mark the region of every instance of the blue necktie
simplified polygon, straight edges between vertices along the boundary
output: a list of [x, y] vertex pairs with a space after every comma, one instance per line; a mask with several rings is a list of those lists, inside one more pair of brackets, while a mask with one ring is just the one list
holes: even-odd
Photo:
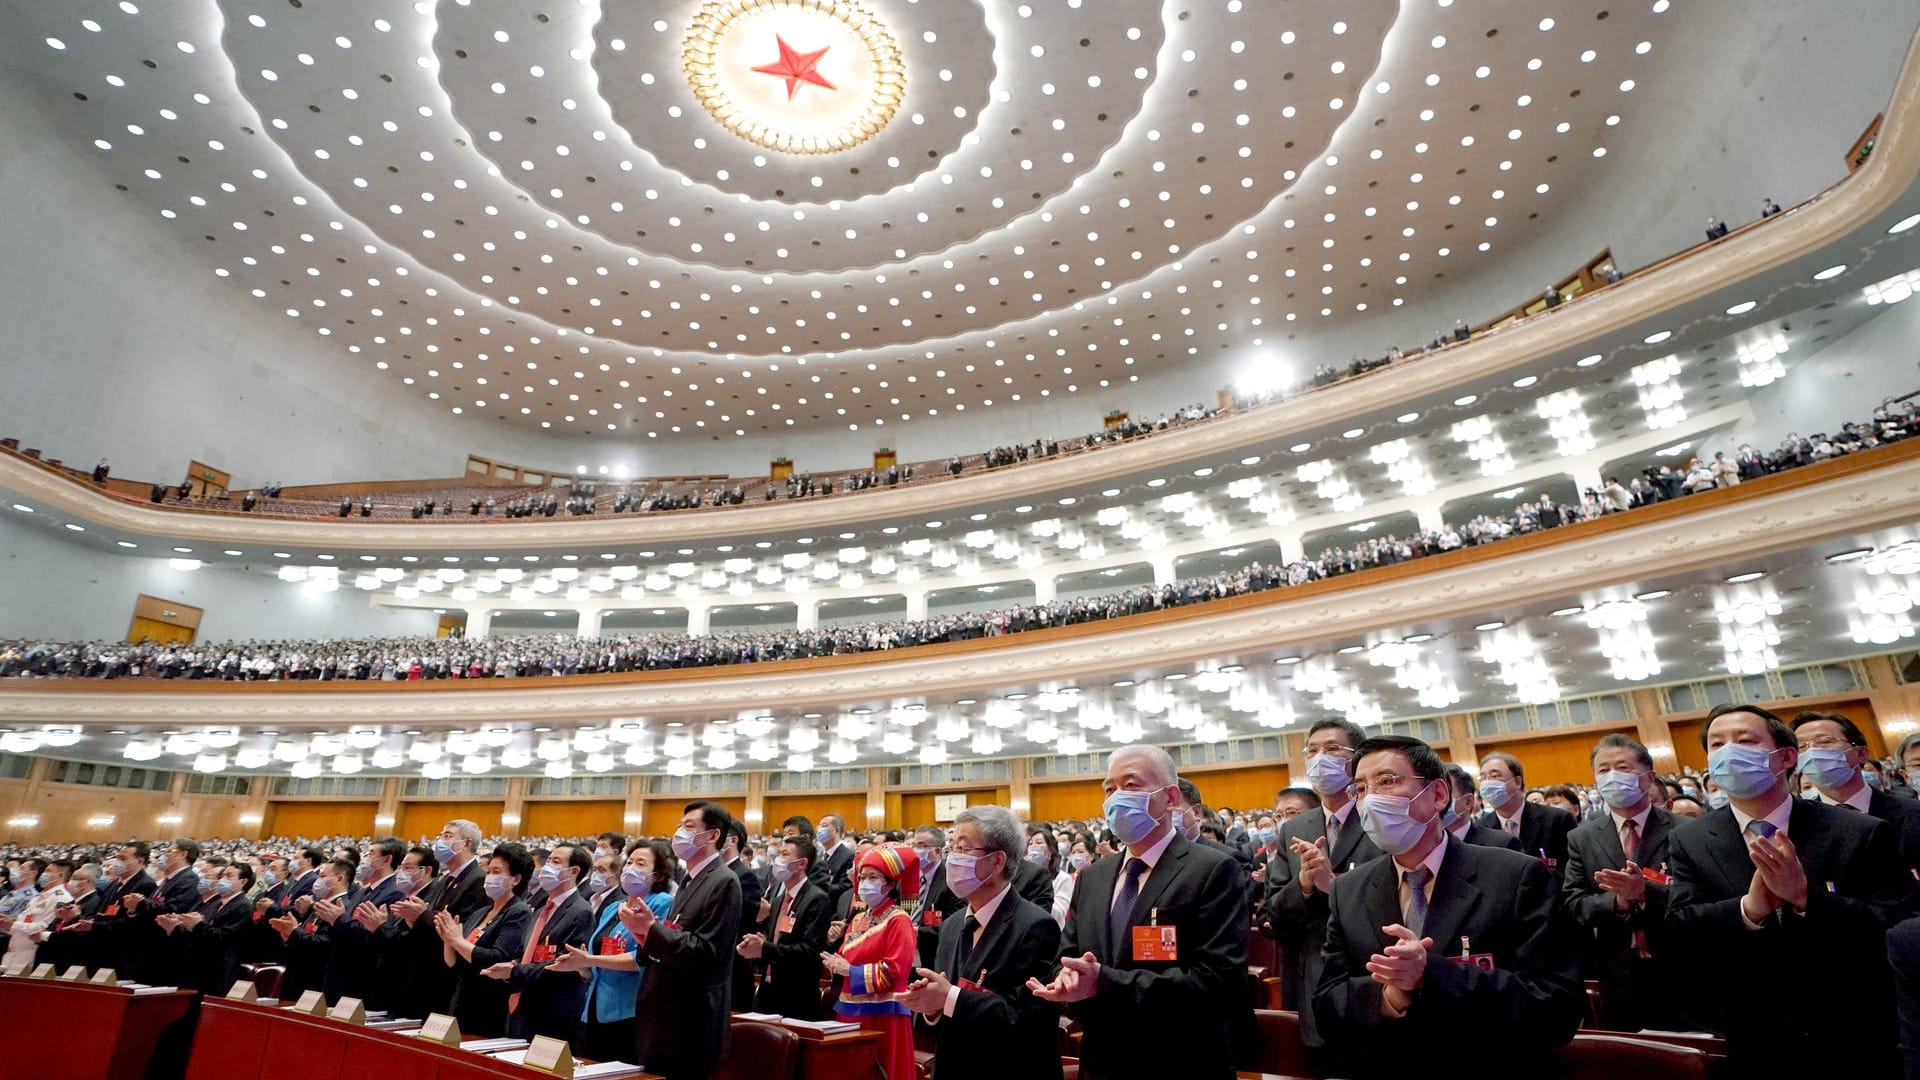
[[1776, 826], [1763, 819], [1757, 819], [1750, 822], [1745, 831], [1749, 834], [1765, 839], [1771, 839], [1778, 830]]
[[1428, 900], [1425, 887], [1434, 874], [1425, 867], [1404, 871], [1403, 880], [1409, 892], [1405, 907], [1403, 923], [1417, 938], [1422, 935], [1428, 911]]
[[1136, 856], [1128, 859], [1124, 869], [1125, 876], [1116, 892], [1110, 915], [1111, 937], [1116, 944], [1121, 943], [1129, 928], [1131, 914], [1138, 897], [1140, 876], [1147, 870], [1147, 864]]

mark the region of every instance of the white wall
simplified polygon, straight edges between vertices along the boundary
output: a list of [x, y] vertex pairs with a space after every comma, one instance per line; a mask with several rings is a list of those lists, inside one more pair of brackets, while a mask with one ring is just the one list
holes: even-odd
[[1819, 351], [1797, 360], [1789, 355], [1787, 377], [1751, 394], [1752, 421], [1733, 430], [1732, 442], [1751, 442], [1762, 450], [1775, 447], [1790, 431], [1805, 435], [1836, 430], [1845, 421], [1866, 419], [1884, 399], [1920, 391], [1920, 364], [1916, 364], [1915, 342], [1920, 340], [1920, 300], [1911, 300], [1895, 305]]
[[28, 524], [14, 511], [0, 510], [0, 636], [66, 640], [122, 640], [127, 632], [137, 596], [145, 594], [205, 609], [197, 640], [207, 642], [296, 636], [307, 638], [435, 634], [439, 619], [428, 610], [377, 610], [369, 607], [366, 594], [349, 586], [328, 594], [263, 575], [210, 567], [190, 572], [172, 571], [164, 558], [112, 554], [37, 524]]
[[[469, 452], [549, 470], [622, 464], [637, 475], [703, 472], [762, 475], [771, 457], [785, 454], [806, 470], [859, 467], [884, 445], [911, 461], [1047, 436], [1092, 432], [1111, 408], [1149, 417], [1189, 402], [1211, 402], [1251, 359], [1225, 356], [1143, 377], [1141, 383], [857, 432], [825, 430], [770, 437], [619, 441], [551, 436], [492, 421], [453, 418], [405, 395], [217, 279], [190, 237], [116, 193], [86, 150], [44, 124], [35, 89], [0, 86], [1, 250], [33, 254], [0, 261], [0, 428], [71, 462], [110, 456], [120, 476], [171, 478], [193, 457], [233, 471], [237, 485], [458, 475]], [[1844, 176], [1841, 153], [1886, 101], [1916, 22], [1911, 0], [1687, 0], [1661, 18], [1675, 20], [1657, 47], [1698, 57], [1697, 63], [1666, 61], [1639, 89], [1607, 159], [1580, 163], [1588, 171], [1574, 210], [1547, 224], [1538, 239], [1513, 246], [1397, 309], [1267, 338], [1267, 349], [1297, 367], [1418, 342], [1463, 316], [1474, 322], [1499, 314], [1607, 246], [1630, 269], [1697, 242], [1707, 214], [1745, 222], [1765, 195], [1790, 205]]]

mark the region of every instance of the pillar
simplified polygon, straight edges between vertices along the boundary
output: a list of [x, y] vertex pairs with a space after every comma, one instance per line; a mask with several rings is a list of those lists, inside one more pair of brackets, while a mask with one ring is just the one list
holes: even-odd
[[1171, 555], [1154, 554], [1149, 556], [1149, 562], [1153, 572], [1155, 588], [1164, 587], [1171, 584], [1176, 580], [1174, 560]]
[[906, 618], [911, 621], [925, 621], [928, 617], [928, 591], [924, 589], [912, 589], [905, 592], [906, 610]]
[[1679, 763], [1672, 743], [1670, 726], [1661, 713], [1658, 694], [1652, 688], [1636, 687], [1629, 692], [1636, 720], [1636, 736], [1653, 758], [1655, 771], [1662, 774], [1679, 771]]
[[1031, 787], [1027, 771], [1028, 759], [1017, 757], [1009, 760], [1009, 808], [1014, 815], [1024, 822], [1028, 819], [1031, 811], [1030, 791]]
[[622, 832], [631, 837], [641, 833], [644, 822], [645, 799], [648, 777], [641, 775], [629, 775], [627, 779], [627, 787], [624, 802]]
[[265, 836], [264, 820], [268, 809], [272, 778], [264, 775], [256, 775], [250, 778], [249, 791], [242, 808], [238, 822], [245, 827], [244, 834], [249, 839], [259, 839]]
[[801, 598], [796, 602], [797, 612], [797, 628], [802, 631], [817, 629], [819, 624], [819, 614], [820, 600], [808, 598]]
[[763, 770], [756, 769], [748, 773], [748, 784], [743, 811], [744, 825], [750, 835], [770, 833], [764, 821], [766, 781], [767, 773]]
[[1601, 491], [1604, 486], [1604, 479], [1597, 463], [1583, 460], [1576, 462], [1569, 462], [1569, 472], [1582, 497], [1587, 490]]
[[1479, 760], [1478, 749], [1472, 735], [1467, 715], [1456, 713], [1445, 716], [1445, 724], [1448, 735], [1448, 756], [1451, 762], [1462, 765], [1477, 776], [1477, 768]]
[[1037, 604], [1046, 604], [1055, 600], [1057, 593], [1057, 582], [1055, 577], [1051, 575], [1036, 575], [1032, 578], [1035, 594], [1035, 600]]
[[397, 824], [398, 805], [401, 780], [396, 777], [388, 777], [383, 780], [377, 809], [373, 824], [376, 838], [392, 834]]
[[1442, 514], [1442, 507], [1436, 502], [1423, 502], [1415, 507], [1415, 513], [1419, 529], [1423, 531], [1438, 531], [1444, 528], [1446, 523]]
[[1304, 560], [1305, 556], [1303, 534], [1296, 532], [1291, 533], [1284, 533], [1276, 538], [1281, 550], [1282, 562], [1289, 565]]
[[598, 638], [601, 633], [601, 627], [605, 612], [602, 608], [581, 608], [578, 613], [578, 625], [575, 636], [582, 638]]
[[885, 783], [886, 769], [882, 767], [872, 767], [867, 770], [867, 788], [865, 798], [866, 830], [873, 831], [883, 829], [885, 825], [886, 800], [885, 795]]
[[688, 617], [688, 625], [687, 634], [696, 636], [708, 634], [710, 627], [710, 610], [705, 604], [689, 604], [687, 609]]
[[493, 609], [488, 608], [467, 608], [464, 633], [467, 638], [476, 639], [488, 636]]
[[524, 803], [526, 781], [524, 777], [514, 776], [508, 778], [501, 819], [502, 834], [509, 839], [517, 839], [521, 834], [521, 819]]

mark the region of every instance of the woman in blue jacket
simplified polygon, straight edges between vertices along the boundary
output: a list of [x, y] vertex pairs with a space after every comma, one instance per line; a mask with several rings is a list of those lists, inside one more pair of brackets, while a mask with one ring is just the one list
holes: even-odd
[[[622, 1060], [631, 1055], [635, 1043], [634, 1016], [647, 961], [638, 955], [634, 939], [617, 917], [619, 902], [605, 904], [585, 947], [568, 946], [566, 954], [553, 962], [552, 970], [578, 972], [591, 979], [574, 1045], [581, 1056], [603, 1061]], [[679, 862], [665, 839], [638, 840], [629, 850], [619, 883], [629, 907], [647, 906], [658, 920], [665, 918], [673, 900], [669, 885], [678, 876]]]

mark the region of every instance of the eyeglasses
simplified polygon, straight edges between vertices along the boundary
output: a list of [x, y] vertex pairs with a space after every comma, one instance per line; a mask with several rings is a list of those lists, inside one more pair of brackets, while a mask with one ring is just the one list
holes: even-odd
[[1308, 754], [1323, 754], [1344, 760], [1352, 759], [1354, 752], [1352, 748], [1339, 744], [1332, 744], [1319, 747], [1308, 745], [1307, 750]]
[[943, 849], [946, 855], [962, 854], [976, 856], [992, 853], [992, 849], [982, 847], [968, 848], [962, 848], [949, 844]]
[[1799, 749], [1810, 749], [1815, 748], [1828, 749], [1832, 748], [1843, 749], [1852, 749], [1852, 744], [1844, 736], [1836, 735], [1817, 735], [1800, 740]]

